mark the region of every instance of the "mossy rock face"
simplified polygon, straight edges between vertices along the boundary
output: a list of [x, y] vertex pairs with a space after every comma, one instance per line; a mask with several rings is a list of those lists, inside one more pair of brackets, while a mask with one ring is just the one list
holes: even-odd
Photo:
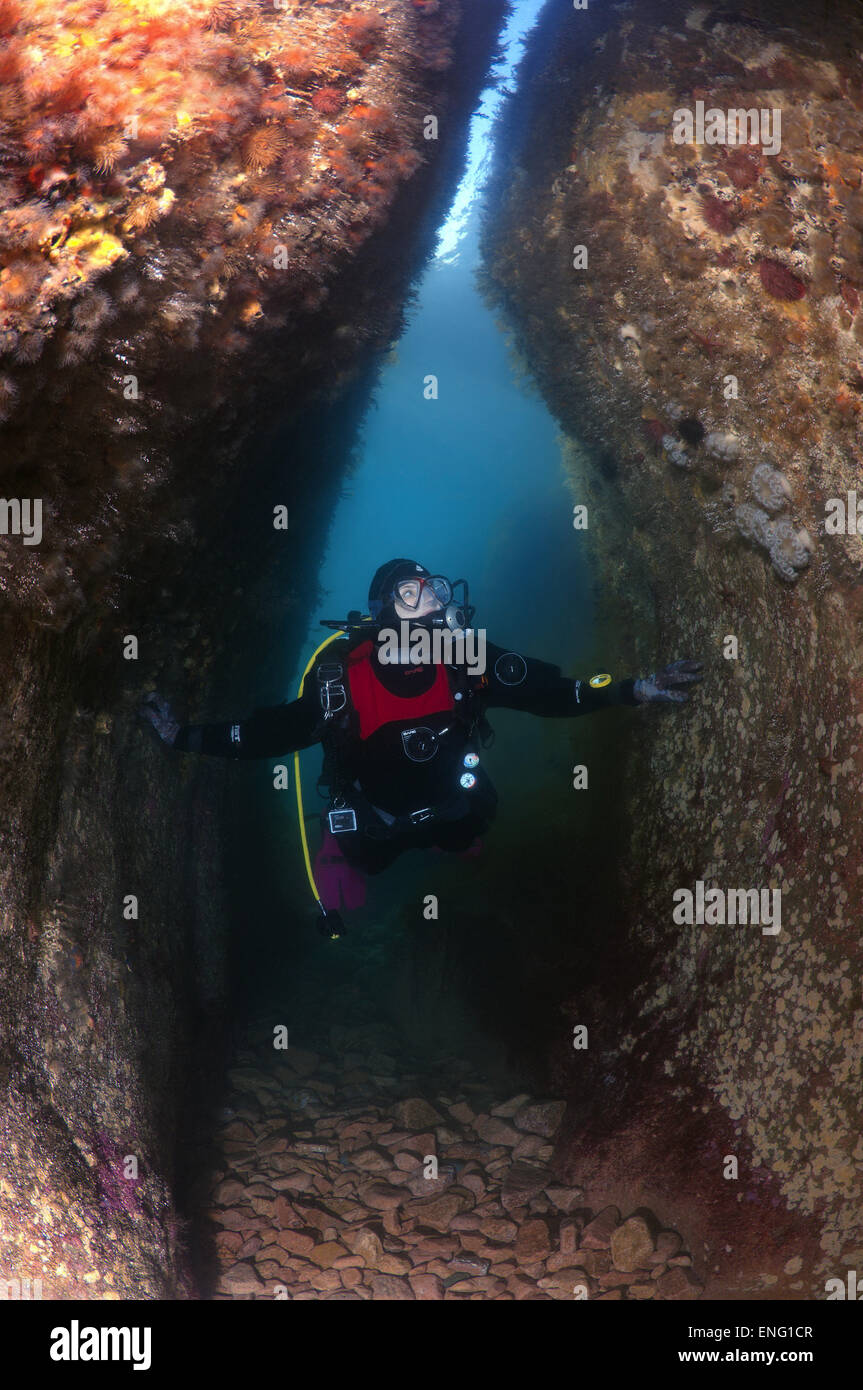
[[[863, 69], [847, 55], [863, 41], [863, 18], [855, 5], [834, 5], [829, 26], [788, 16], [785, 6], [759, 7], [759, 22], [701, 7], [645, 4], [587, 45], [568, 17], [541, 25], [521, 95], [511, 104], [508, 157], [530, 173], [514, 182], [501, 162], [491, 185], [496, 215], [484, 231], [487, 280], [520, 329], [520, 346], [571, 440], [580, 493], [593, 497], [589, 540], [615, 624], [646, 634], [625, 653], [629, 668], [648, 670], [681, 655], [702, 656], [708, 677], [685, 712], [656, 721], [622, 793], [633, 830], [626, 849], [629, 937], [654, 955], [652, 973], [637, 995], [636, 1038], [665, 1023], [658, 1073], [673, 1080], [694, 1064], [790, 1207], [819, 1215], [823, 1260], [834, 1263], [860, 1243], [860, 1145], [853, 1077], [861, 1065], [859, 978], [863, 863], [857, 843], [863, 763], [863, 596], [859, 537], [825, 533], [825, 501], [855, 490], [863, 435], [863, 393], [857, 332], [860, 320], [859, 191], [863, 177]], [[755, 885], [782, 891], [782, 932], [768, 937], [752, 926], [673, 926], [670, 895], [700, 879], [724, 889]], [[673, 141], [672, 114], [700, 99], [708, 106], [781, 108], [784, 138], [778, 152]], [[572, 268], [571, 246], [588, 246], [588, 269]], [[619, 462], [614, 474], [601, 465], [610, 450]]]
[[[4, 808], [0, 948], [2, 1062], [0, 1229], [18, 1279], [41, 1277], [45, 1299], [195, 1297], [185, 1230], [173, 1207], [178, 1164], [192, 1162], [200, 1121], [223, 1063], [229, 903], [224, 854], [235, 829], [222, 766], [172, 757], [134, 719], [145, 690], [166, 690], [183, 718], [217, 717], [214, 700], [241, 710], [283, 699], [287, 644], [303, 642], [326, 524], [381, 352], [399, 335], [406, 293], [433, 233], [426, 220], [445, 191], [502, 10], [496, 3], [465, 19], [451, 0], [426, 14], [396, 6], [384, 17], [345, 3], [287, 11], [245, 2], [155, 0], [64, 5], [54, 16], [26, 0], [0, 6], [5, 157], [0, 216], [0, 422], [3, 432], [4, 496], [44, 500], [42, 544], [0, 536], [0, 645], [6, 654], [0, 710], [0, 799]], [[62, 71], [86, 75], [97, 106], [113, 94], [120, 106], [103, 123], [147, 107], [134, 140], [87, 129], [86, 89], [56, 93]], [[142, 30], [147, 60], [118, 72], [96, 62], [112, 25]], [[273, 528], [270, 502], [303, 506], [303, 535], [288, 549]], [[421, 129], [426, 110], [449, 122], [430, 160]], [[177, 73], [161, 71], [169, 38], [189, 104], [175, 103]], [[325, 82], [345, 95], [338, 115], [312, 96]], [[36, 37], [45, 47], [45, 63], [17, 61]], [[294, 48], [277, 61], [268, 42], [275, 28]], [[124, 634], [138, 636], [139, 660], [123, 659]], [[26, 159], [34, 132], [46, 141], [45, 157]], [[51, 100], [70, 106], [57, 121], [42, 119]], [[220, 53], [230, 60], [214, 74], [204, 57]], [[275, 241], [287, 248], [287, 264], [275, 263]], [[281, 120], [286, 140], [267, 134]]]

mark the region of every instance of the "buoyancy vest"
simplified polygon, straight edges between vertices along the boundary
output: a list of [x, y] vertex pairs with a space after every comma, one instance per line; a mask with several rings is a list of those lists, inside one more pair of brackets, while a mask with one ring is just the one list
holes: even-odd
[[[485, 746], [493, 734], [475, 698], [486, 683], [482, 678], [476, 689], [463, 667], [437, 664], [431, 686], [414, 697], [397, 696], [386, 688], [376, 670], [374, 642], [365, 640], [344, 655], [341, 662], [324, 663], [317, 669], [322, 715], [319, 733], [325, 756], [318, 790], [330, 789], [331, 805], [356, 814], [358, 827], [370, 835], [391, 834], [433, 819], [461, 819], [472, 804], [493, 807], [497, 797], [483, 769], [475, 769], [483, 789], [466, 790], [455, 774], [464, 769], [460, 756], [476, 747], [477, 735]], [[385, 799], [368, 787], [362, 763], [363, 753], [371, 751], [369, 740], [389, 725], [418, 725], [419, 720], [451, 713], [461, 734], [446, 717], [449, 757], [414, 758], [403, 745], [412, 770], [396, 795]], [[393, 746], [401, 749], [406, 735], [427, 733], [423, 726], [403, 729]], [[428, 780], [436, 781], [443, 772], [444, 787], [432, 789]], [[453, 739], [459, 748], [456, 765], [452, 766]], [[372, 755], [372, 766], [395, 766], [378, 762], [379, 752]], [[401, 789], [415, 786], [416, 797]]]
[[375, 671], [372, 656], [375, 647], [370, 640], [361, 644], [350, 653], [347, 660], [350, 699], [359, 719], [359, 738], [364, 741], [385, 724], [396, 721], [416, 721], [419, 717], [452, 709], [454, 705], [454, 698], [446, 666], [436, 665], [434, 682], [429, 689], [413, 697], [398, 696], [387, 689]]

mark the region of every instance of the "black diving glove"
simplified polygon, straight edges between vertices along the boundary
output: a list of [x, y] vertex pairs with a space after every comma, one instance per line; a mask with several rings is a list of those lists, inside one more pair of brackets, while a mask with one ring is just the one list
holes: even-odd
[[668, 665], [650, 676], [635, 681], [633, 692], [635, 700], [642, 704], [669, 703], [680, 704], [688, 701], [689, 695], [678, 687], [702, 681], [702, 663], [687, 659], [682, 659]]
[[180, 724], [175, 718], [168, 700], [154, 692], [145, 699], [138, 711], [139, 717], [151, 724], [162, 741], [173, 746], [180, 728]]

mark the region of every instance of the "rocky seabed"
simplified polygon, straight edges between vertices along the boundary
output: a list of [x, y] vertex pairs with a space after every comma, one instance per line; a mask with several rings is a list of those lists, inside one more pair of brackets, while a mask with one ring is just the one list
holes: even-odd
[[497, 1104], [483, 1083], [467, 1079], [470, 1068], [458, 1060], [441, 1063], [431, 1075], [408, 1070], [392, 1056], [376, 1050], [369, 1030], [334, 1029], [332, 1049], [314, 1052], [291, 1047], [263, 1064], [254, 1050], [242, 1051], [229, 1077], [231, 1103], [221, 1112], [220, 1163], [213, 1175], [210, 1212], [218, 1265], [215, 1299], [456, 1300], [677, 1300], [698, 1298], [702, 1290], [680, 1232], [665, 1229], [644, 1209], [626, 1217], [613, 1205], [592, 1213], [580, 1188], [561, 1185], [553, 1171], [554, 1144], [566, 1103], [518, 1094]]

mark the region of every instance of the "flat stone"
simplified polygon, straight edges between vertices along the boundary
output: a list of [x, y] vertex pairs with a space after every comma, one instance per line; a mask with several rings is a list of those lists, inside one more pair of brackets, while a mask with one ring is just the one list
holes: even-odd
[[545, 1290], [554, 1288], [564, 1290], [573, 1296], [577, 1286], [583, 1286], [590, 1292], [591, 1282], [585, 1270], [579, 1267], [567, 1266], [553, 1272], [543, 1277], [538, 1280], [538, 1287]]
[[456, 1104], [448, 1107], [449, 1112], [458, 1123], [468, 1126], [473, 1125], [476, 1115], [470, 1106], [465, 1102], [460, 1102]]
[[573, 1254], [578, 1247], [579, 1237], [578, 1225], [572, 1221], [562, 1221], [559, 1230], [559, 1249], [560, 1253], [568, 1253]]
[[477, 1203], [487, 1204], [488, 1194], [486, 1180], [482, 1174], [476, 1172], [460, 1173], [459, 1180], [459, 1185], [469, 1191]]
[[344, 1139], [353, 1138], [368, 1138], [370, 1135], [370, 1128], [371, 1120], [366, 1121], [351, 1121], [344, 1125], [340, 1125], [337, 1130], [339, 1137]]
[[365, 1172], [381, 1173], [390, 1171], [393, 1165], [391, 1157], [382, 1153], [378, 1150], [373, 1148], [365, 1148], [353, 1152], [350, 1156], [352, 1166], [356, 1167]]
[[515, 1242], [515, 1251], [519, 1258], [526, 1262], [545, 1258], [550, 1253], [551, 1243], [547, 1222], [540, 1218], [528, 1220], [521, 1225], [518, 1231]]
[[447, 1193], [429, 1200], [413, 1200], [405, 1210], [410, 1216], [415, 1216], [421, 1225], [426, 1225], [443, 1232], [448, 1229], [452, 1220], [465, 1209], [458, 1194]]
[[261, 1156], [266, 1157], [276, 1153], [284, 1152], [290, 1147], [288, 1139], [283, 1137], [271, 1137], [260, 1141], [257, 1145], [257, 1151]]
[[469, 1212], [454, 1217], [450, 1224], [450, 1229], [457, 1232], [478, 1232], [481, 1218], [474, 1212]]
[[663, 1299], [678, 1301], [699, 1299], [702, 1290], [701, 1286], [695, 1280], [688, 1269], [680, 1268], [675, 1268], [670, 1270], [655, 1282], [658, 1297]]
[[476, 1255], [462, 1254], [454, 1256], [449, 1262], [449, 1269], [455, 1273], [464, 1273], [472, 1275], [485, 1275], [489, 1269], [489, 1263]]
[[299, 1193], [306, 1193], [316, 1191], [315, 1174], [296, 1168], [294, 1158], [289, 1154], [277, 1154], [270, 1157], [270, 1165], [276, 1168], [282, 1175], [279, 1180], [279, 1190], [286, 1190]]
[[277, 1262], [280, 1268], [285, 1261], [285, 1249], [273, 1241], [257, 1251], [255, 1257], [255, 1265], [258, 1269], [263, 1262]]
[[600, 1275], [605, 1275], [606, 1269], [611, 1269], [611, 1257], [606, 1251], [598, 1250], [576, 1250], [573, 1259], [573, 1265], [583, 1265], [593, 1280]]
[[611, 1235], [620, 1222], [620, 1212], [615, 1206], [609, 1206], [601, 1211], [585, 1228], [581, 1237], [581, 1246], [586, 1249], [601, 1250], [609, 1249], [611, 1241]]
[[268, 1183], [260, 1182], [253, 1182], [246, 1188], [246, 1192], [249, 1199], [256, 1197], [272, 1200], [275, 1196], [275, 1192]]
[[429, 1102], [419, 1097], [413, 1097], [397, 1103], [393, 1108], [392, 1114], [397, 1124], [406, 1129], [414, 1131], [428, 1129], [444, 1122], [444, 1118]]
[[560, 1128], [566, 1108], [566, 1102], [561, 1100], [533, 1101], [523, 1106], [514, 1116], [513, 1123], [517, 1129], [547, 1138], [552, 1138]]
[[630, 1272], [647, 1265], [654, 1248], [653, 1237], [645, 1219], [634, 1215], [615, 1228], [612, 1232], [610, 1242], [613, 1266], [618, 1270]]
[[346, 1222], [357, 1220], [365, 1215], [365, 1208], [349, 1199], [344, 1199], [328, 1197], [322, 1200], [321, 1204], [329, 1212]]
[[364, 1229], [354, 1232], [344, 1232], [342, 1241], [357, 1255], [361, 1256], [370, 1268], [377, 1269], [380, 1260], [385, 1257], [380, 1239], [375, 1232], [368, 1229]]
[[429, 1156], [437, 1155], [437, 1141], [434, 1132], [428, 1131], [412, 1135], [406, 1135], [399, 1145], [405, 1152], [413, 1152], [422, 1160]]
[[[584, 1268], [594, 1279], [599, 1272], [588, 1257], [596, 1252], [574, 1251], [557, 1251], [549, 1256], [546, 1261], [546, 1268], [549, 1274], [570, 1266], [576, 1266]], [[603, 1269], [610, 1266], [610, 1260], [606, 1257], [604, 1262]]]
[[317, 1208], [297, 1203], [296, 1209], [299, 1216], [301, 1225], [310, 1227], [321, 1232], [321, 1239], [323, 1239], [323, 1231], [332, 1225], [332, 1214]]
[[444, 1299], [444, 1284], [440, 1277], [432, 1274], [420, 1273], [413, 1273], [408, 1279], [417, 1300], [432, 1300], [439, 1301]]
[[513, 1293], [515, 1299], [521, 1301], [531, 1298], [537, 1293], [537, 1286], [535, 1282], [519, 1274], [508, 1276], [507, 1283], [508, 1290]]
[[312, 1237], [303, 1232], [295, 1230], [282, 1230], [275, 1235], [275, 1242], [285, 1250], [297, 1255], [307, 1255], [314, 1247], [316, 1242]]
[[543, 1190], [549, 1176], [547, 1168], [521, 1163], [513, 1163], [506, 1174], [501, 1193], [501, 1202], [505, 1210], [509, 1212], [518, 1207], [526, 1205], [529, 1200]]
[[402, 1171], [409, 1172], [413, 1172], [422, 1166], [422, 1160], [418, 1154], [406, 1151], [400, 1151], [395, 1154], [394, 1160], [396, 1168]]
[[515, 1159], [535, 1159], [547, 1149], [546, 1141], [540, 1136], [527, 1133], [522, 1135], [513, 1148], [512, 1152]]
[[438, 1148], [447, 1147], [452, 1144], [460, 1142], [463, 1137], [461, 1131], [446, 1125], [437, 1125], [434, 1132]]
[[501, 1291], [506, 1287], [505, 1281], [492, 1275], [486, 1275], [477, 1277], [468, 1277], [447, 1285], [447, 1290], [457, 1293], [473, 1293], [494, 1294]]
[[544, 1214], [549, 1214], [555, 1212], [552, 1204], [541, 1194], [531, 1198], [528, 1204], [528, 1210], [531, 1215]]
[[583, 1189], [577, 1187], [571, 1188], [556, 1186], [547, 1186], [545, 1190], [546, 1196], [556, 1209], [568, 1215], [582, 1205], [584, 1200], [584, 1194]]
[[366, 1281], [371, 1290], [373, 1299], [377, 1300], [396, 1301], [415, 1300], [415, 1294], [408, 1280], [397, 1276], [382, 1274], [366, 1275]]
[[237, 1263], [222, 1276], [220, 1283], [226, 1290], [232, 1293], [258, 1293], [264, 1291], [265, 1285], [258, 1276], [252, 1265], [245, 1263]]
[[453, 1185], [455, 1180], [455, 1174], [453, 1169], [441, 1168], [436, 1178], [425, 1177], [422, 1167], [420, 1170], [410, 1174], [406, 1184], [412, 1195], [419, 1198], [439, 1195]]
[[261, 1225], [261, 1221], [248, 1205], [223, 1211], [215, 1211], [211, 1213], [213, 1219], [228, 1230], [237, 1231], [255, 1230]]
[[228, 1207], [243, 1200], [246, 1190], [243, 1184], [234, 1180], [229, 1180], [220, 1184], [213, 1196], [214, 1203], [219, 1206]]
[[225, 1230], [220, 1230], [215, 1237], [215, 1242], [219, 1252], [228, 1255], [236, 1255], [243, 1243], [243, 1238], [242, 1233]]
[[594, 1301], [618, 1301], [622, 1300], [623, 1292], [621, 1288], [614, 1288], [598, 1295]]
[[420, 1265], [436, 1259], [446, 1260], [454, 1256], [458, 1246], [457, 1239], [442, 1235], [434, 1237], [423, 1236], [421, 1245], [408, 1252], [408, 1257], [414, 1266]]
[[275, 1201], [271, 1199], [266, 1199], [259, 1197], [252, 1197], [250, 1204], [256, 1215], [270, 1220], [275, 1222]]
[[479, 1229], [484, 1238], [490, 1240], [504, 1242], [512, 1241], [516, 1236], [518, 1228], [514, 1222], [505, 1218], [488, 1217], [479, 1221]]
[[308, 1252], [308, 1260], [320, 1269], [331, 1269], [336, 1261], [340, 1256], [349, 1254], [346, 1247], [337, 1241], [331, 1240], [312, 1246], [314, 1247]]
[[633, 1283], [634, 1275], [630, 1272], [626, 1272], [615, 1269], [607, 1271], [599, 1276], [599, 1284], [601, 1288], [606, 1289], [616, 1287], [622, 1287]]
[[402, 1188], [388, 1183], [378, 1182], [360, 1188], [358, 1195], [359, 1199], [367, 1206], [376, 1210], [391, 1210], [403, 1204], [408, 1198], [408, 1193]]
[[407, 1231], [412, 1230], [415, 1222], [412, 1218], [402, 1219], [399, 1209], [393, 1209], [382, 1212], [381, 1221], [384, 1230], [391, 1236], [401, 1237]]
[[511, 1147], [517, 1145], [522, 1136], [512, 1125], [505, 1120], [487, 1115], [479, 1115], [476, 1120], [474, 1127], [482, 1140], [490, 1144]]
[[391, 1150], [396, 1147], [402, 1148], [405, 1140], [413, 1137], [409, 1132], [402, 1129], [394, 1129], [389, 1132], [378, 1137], [378, 1143], [382, 1146]]
[[652, 1283], [637, 1283], [630, 1286], [628, 1293], [630, 1298], [641, 1301], [645, 1301], [654, 1297], [656, 1292], [656, 1286]]

